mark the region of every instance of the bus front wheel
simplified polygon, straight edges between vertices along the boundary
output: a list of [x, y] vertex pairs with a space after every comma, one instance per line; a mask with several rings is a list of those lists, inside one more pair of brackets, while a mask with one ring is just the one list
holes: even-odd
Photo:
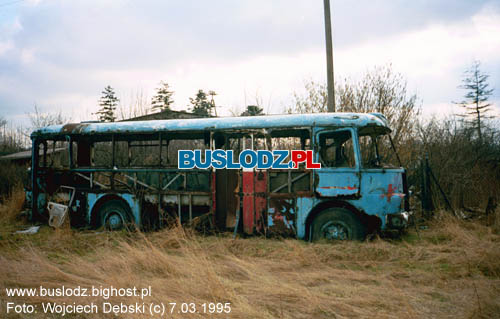
[[101, 226], [102, 226], [109, 230], [120, 230], [126, 227], [130, 222], [130, 214], [129, 209], [126, 204], [118, 200], [111, 200], [105, 203], [104, 203], [100, 210], [100, 216]]
[[365, 228], [359, 219], [351, 211], [341, 208], [330, 208], [320, 213], [314, 220], [312, 224], [312, 241], [317, 241], [322, 239], [329, 240], [364, 240], [366, 233]]

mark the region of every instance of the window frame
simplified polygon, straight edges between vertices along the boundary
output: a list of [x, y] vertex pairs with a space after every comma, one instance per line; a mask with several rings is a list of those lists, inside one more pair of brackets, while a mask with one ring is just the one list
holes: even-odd
[[[359, 171], [361, 167], [360, 159], [358, 133], [356, 129], [351, 127], [335, 128], [322, 127], [317, 129], [314, 135], [314, 139], [315, 161], [321, 163], [322, 165], [321, 169], [355, 171]], [[355, 165], [353, 167], [347, 166], [327, 166], [322, 159], [320, 152], [320, 135], [327, 133], [340, 132], [342, 131], [348, 131], [351, 135]]]

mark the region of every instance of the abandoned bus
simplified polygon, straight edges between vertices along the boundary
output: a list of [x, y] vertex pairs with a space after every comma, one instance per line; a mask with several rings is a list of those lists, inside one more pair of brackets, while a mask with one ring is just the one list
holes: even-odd
[[[405, 171], [400, 164], [390, 164], [398, 158], [389, 135], [391, 131], [384, 116], [377, 113], [324, 113], [318, 114], [283, 115], [103, 123], [92, 122], [49, 126], [32, 132], [31, 205], [31, 216], [34, 220], [49, 219], [49, 223], [58, 223], [52, 218], [68, 216], [72, 225], [119, 229], [130, 223], [145, 229], [161, 227], [170, 220], [186, 223], [202, 222], [213, 229], [239, 231], [248, 234], [270, 234], [289, 235], [308, 240], [327, 239], [363, 239], [367, 233], [377, 230], [400, 229], [406, 225], [409, 207]], [[243, 150], [311, 150], [316, 163], [321, 163], [321, 169], [307, 169], [304, 164], [296, 168], [268, 169], [178, 169], [178, 150], [209, 150], [232, 150], [236, 159]], [[48, 150], [63, 147], [67, 152], [57, 158]]]

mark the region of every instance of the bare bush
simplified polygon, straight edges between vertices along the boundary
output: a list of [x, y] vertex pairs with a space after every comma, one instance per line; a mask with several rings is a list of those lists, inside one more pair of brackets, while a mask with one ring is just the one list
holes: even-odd
[[26, 148], [29, 144], [29, 140], [28, 136], [22, 127], [16, 127], [12, 124], [0, 118], [0, 156], [21, 151]]
[[142, 89], [136, 91], [132, 91], [129, 96], [126, 100], [122, 98], [119, 103], [118, 108], [118, 120], [124, 120], [141, 116], [146, 115], [151, 108], [151, 104], [149, 99]]
[[[442, 120], [434, 119], [419, 126], [419, 139], [416, 145], [421, 154], [425, 153], [429, 155], [430, 165], [439, 183], [445, 192], [451, 198], [452, 204], [455, 208], [460, 210], [470, 206], [484, 210], [489, 198], [500, 199], [500, 145], [495, 131], [485, 129], [481, 140], [477, 139], [475, 128], [468, 127], [454, 117]], [[436, 188], [434, 196], [437, 205], [444, 205], [440, 194]]]
[[52, 125], [61, 124], [71, 121], [70, 118], [63, 115], [61, 111], [55, 112], [41, 112], [37, 105], [35, 103], [33, 112], [27, 114], [31, 123], [30, 129], [33, 130]]
[[[421, 107], [417, 95], [408, 92], [405, 78], [400, 74], [393, 71], [392, 66], [376, 67], [364, 75], [360, 81], [354, 82], [347, 79], [336, 87], [336, 100], [339, 112], [379, 112], [386, 116], [393, 131], [391, 135], [394, 141], [403, 165], [408, 171], [409, 185], [419, 191], [422, 176], [421, 163], [424, 156], [428, 154], [431, 167], [438, 182], [450, 199], [454, 208], [459, 209], [474, 207], [483, 211], [488, 201], [498, 202], [500, 195], [500, 145], [498, 141], [498, 131], [491, 127], [483, 126], [482, 139], [477, 139], [475, 130], [454, 117], [446, 119], [433, 119], [424, 123], [419, 118]], [[305, 94], [293, 93], [294, 104], [287, 109], [287, 113], [310, 113], [327, 111], [327, 96], [326, 85], [312, 81], [305, 84]], [[436, 207], [444, 207], [443, 197], [435, 184], [433, 192]]]
[[[416, 131], [416, 126], [421, 109], [417, 95], [408, 93], [406, 81], [402, 74], [394, 72], [391, 65], [377, 67], [367, 72], [361, 80], [356, 82], [346, 79], [336, 87], [336, 104], [339, 112], [359, 112], [363, 113], [376, 112], [384, 114], [388, 120], [393, 131], [392, 136], [396, 145], [401, 146], [411, 139]], [[327, 112], [327, 90], [325, 84], [311, 81], [305, 84], [306, 95], [293, 94], [294, 104], [287, 109], [287, 113], [308, 113]]]

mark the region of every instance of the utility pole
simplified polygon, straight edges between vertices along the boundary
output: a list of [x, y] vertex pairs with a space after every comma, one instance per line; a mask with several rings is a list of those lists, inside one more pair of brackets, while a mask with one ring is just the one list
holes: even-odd
[[217, 95], [215, 91], [212, 90], [207, 93], [211, 96], [211, 102], [214, 108], [215, 116], [216, 118], [217, 116], [217, 111], [214, 99], [214, 96]]
[[330, 0], [324, 0], [324, 5], [325, 27], [326, 46], [327, 68], [327, 85], [328, 95], [327, 93], [328, 101], [328, 112], [336, 112], [335, 103], [334, 73], [333, 56], [332, 31], [331, 25]]

